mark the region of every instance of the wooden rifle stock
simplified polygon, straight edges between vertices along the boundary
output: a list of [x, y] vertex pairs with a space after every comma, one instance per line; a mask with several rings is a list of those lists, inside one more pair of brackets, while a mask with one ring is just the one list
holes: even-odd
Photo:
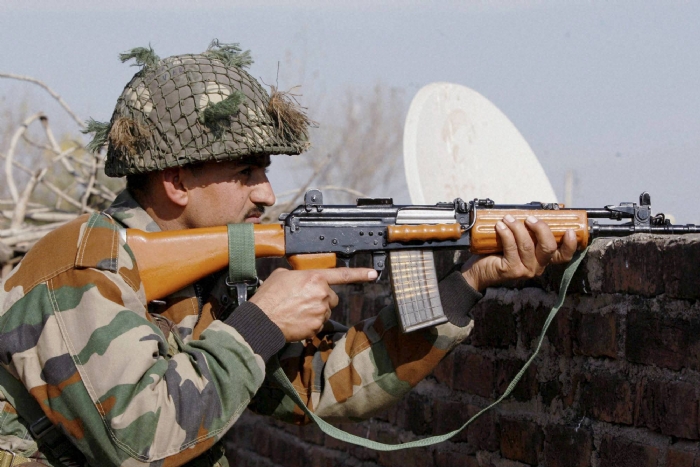
[[[145, 289], [147, 301], [163, 298], [206, 276], [228, 267], [228, 234], [226, 226], [171, 231], [147, 232], [134, 229], [127, 229], [126, 233], [128, 245], [131, 249], [136, 259], [141, 279]], [[254, 225], [256, 257], [280, 257], [285, 255], [284, 231], [281, 225]]]

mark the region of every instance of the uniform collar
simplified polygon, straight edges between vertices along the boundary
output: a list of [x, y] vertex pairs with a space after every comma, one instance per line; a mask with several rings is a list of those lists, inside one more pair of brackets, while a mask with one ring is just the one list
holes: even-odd
[[132, 228], [150, 232], [157, 232], [161, 230], [154, 220], [148, 214], [138, 203], [126, 189], [120, 193], [105, 212], [120, 223], [128, 228]]

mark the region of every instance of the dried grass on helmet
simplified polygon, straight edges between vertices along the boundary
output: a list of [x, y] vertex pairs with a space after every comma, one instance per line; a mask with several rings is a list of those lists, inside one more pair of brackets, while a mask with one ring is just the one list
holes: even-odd
[[288, 138], [308, 140], [308, 129], [310, 125], [315, 125], [315, 123], [309, 119], [305, 112], [306, 109], [300, 105], [296, 99], [296, 95], [287, 91], [280, 91], [274, 86], [270, 86], [271, 91], [270, 99], [266, 110], [273, 118], [277, 126], [278, 131], [283, 135]]
[[150, 130], [139, 122], [133, 119], [125, 117], [119, 117], [114, 123], [109, 133], [109, 139], [117, 150], [126, 150], [130, 155], [135, 155], [139, 147], [145, 143], [145, 139], [151, 135]]

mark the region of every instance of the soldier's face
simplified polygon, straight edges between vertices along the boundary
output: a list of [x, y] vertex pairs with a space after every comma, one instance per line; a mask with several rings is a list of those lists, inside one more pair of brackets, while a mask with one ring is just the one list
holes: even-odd
[[191, 170], [192, 178], [190, 182], [189, 199], [186, 211], [186, 221], [189, 227], [204, 227], [246, 222], [259, 223], [265, 207], [275, 204], [275, 196], [267, 176], [267, 169], [270, 164], [269, 155], [240, 161], [218, 162], [210, 162]]

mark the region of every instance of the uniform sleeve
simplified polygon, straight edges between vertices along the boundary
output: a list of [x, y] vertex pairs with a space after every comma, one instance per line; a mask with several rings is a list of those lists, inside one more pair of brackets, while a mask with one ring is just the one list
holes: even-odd
[[[348, 330], [330, 329], [312, 340], [288, 345], [279, 356], [281, 366], [306, 405], [319, 416], [331, 421], [344, 421], [368, 418], [397, 402], [420, 381], [431, 373], [444, 356], [469, 335], [473, 327], [470, 310], [482, 295], [470, 288], [459, 272], [454, 272], [440, 283], [440, 295], [449, 323], [406, 334], [401, 332], [393, 305], [385, 307], [376, 317], [363, 321]], [[296, 423], [307, 423], [309, 419], [272, 380], [268, 377], [250, 406], [253, 410]]]
[[[51, 421], [61, 427], [86, 456], [91, 465], [181, 465], [211, 447], [236, 420], [264, 380], [265, 362], [234, 328], [219, 321], [213, 322], [197, 339], [183, 346], [183, 352], [167, 360], [168, 343], [158, 327], [149, 321], [143, 302], [129, 276], [91, 268], [79, 269], [72, 268], [59, 273], [21, 293], [16, 289], [8, 290], [6, 301], [15, 301], [0, 318], [0, 363], [24, 384]], [[14, 278], [20, 290], [22, 279]]]

